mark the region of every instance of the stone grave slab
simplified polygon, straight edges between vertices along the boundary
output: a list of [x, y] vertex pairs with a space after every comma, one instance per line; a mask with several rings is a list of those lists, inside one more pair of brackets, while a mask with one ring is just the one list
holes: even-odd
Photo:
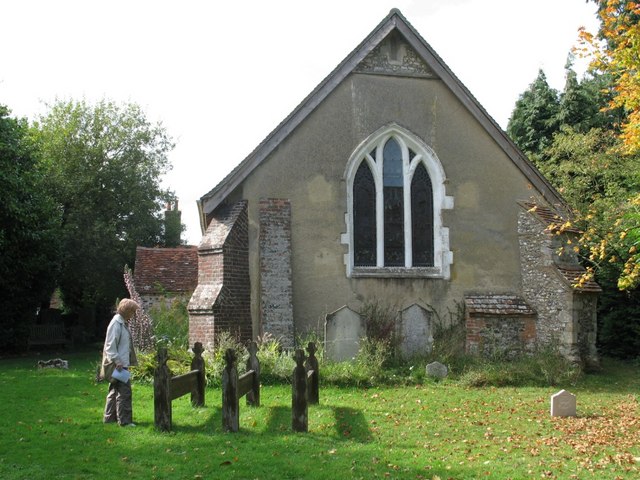
[[432, 362], [426, 366], [426, 375], [432, 378], [441, 379], [445, 378], [448, 374], [448, 370], [447, 366], [439, 362]]
[[325, 327], [325, 351], [328, 359], [332, 361], [347, 361], [353, 359], [359, 351], [361, 339], [365, 337], [366, 331], [364, 321], [358, 313], [345, 306], [338, 310], [326, 316]]
[[576, 416], [576, 404], [577, 406], [576, 396], [565, 390], [562, 390], [551, 396], [551, 417], [563, 417]]
[[414, 304], [401, 312], [401, 316], [399, 324], [399, 335], [401, 340], [400, 349], [403, 358], [410, 358], [416, 356], [423, 356], [431, 352], [433, 344], [433, 338], [431, 332], [431, 320], [429, 312], [417, 304]]

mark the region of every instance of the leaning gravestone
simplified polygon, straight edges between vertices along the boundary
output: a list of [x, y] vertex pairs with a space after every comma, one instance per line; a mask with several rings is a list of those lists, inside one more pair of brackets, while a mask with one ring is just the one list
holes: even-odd
[[562, 390], [551, 396], [551, 417], [563, 417], [576, 416], [576, 396], [564, 390]]
[[427, 376], [438, 379], [444, 379], [448, 374], [448, 368], [443, 364], [439, 362], [432, 362], [426, 366], [426, 372]]
[[359, 314], [345, 306], [338, 310], [326, 316], [325, 327], [325, 353], [327, 359], [338, 362], [352, 360], [358, 353], [360, 346], [361, 339], [366, 336], [365, 323]]

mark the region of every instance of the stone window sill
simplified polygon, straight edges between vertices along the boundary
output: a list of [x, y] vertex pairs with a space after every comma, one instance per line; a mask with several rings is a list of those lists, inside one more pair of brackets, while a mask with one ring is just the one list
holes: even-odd
[[351, 273], [351, 278], [444, 278], [441, 269], [434, 267], [417, 267], [413, 268], [399, 267], [354, 267]]

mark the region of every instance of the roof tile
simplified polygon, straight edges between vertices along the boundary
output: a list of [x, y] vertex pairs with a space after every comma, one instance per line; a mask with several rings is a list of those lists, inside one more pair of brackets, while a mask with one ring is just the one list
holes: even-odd
[[194, 246], [184, 246], [175, 248], [157, 248], [137, 247], [134, 271], [134, 280], [139, 294], [162, 293], [178, 293], [191, 292], [196, 289], [198, 278], [198, 248]]

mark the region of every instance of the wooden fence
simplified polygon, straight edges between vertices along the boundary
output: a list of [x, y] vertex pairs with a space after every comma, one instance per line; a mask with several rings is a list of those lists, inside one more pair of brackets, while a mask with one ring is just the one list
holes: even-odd
[[154, 373], [154, 421], [155, 427], [162, 431], [170, 431], [172, 427], [172, 400], [191, 392], [191, 402], [193, 406], [202, 407], [205, 403], [205, 365], [202, 356], [203, 348], [201, 342], [196, 342], [193, 347], [194, 357], [191, 363], [191, 371], [182, 375], [173, 376], [167, 364], [168, 358], [167, 348], [159, 348], [157, 355], [158, 364]]
[[69, 342], [66, 336], [65, 328], [63, 324], [43, 324], [39, 325], [31, 325], [28, 340], [28, 347], [34, 346], [53, 345], [59, 345], [66, 346]]
[[248, 406], [260, 406], [260, 365], [257, 356], [257, 343], [251, 342], [249, 346], [249, 352], [250, 356], [247, 362], [247, 371], [242, 376], [238, 377], [236, 358], [236, 352], [232, 349], [228, 349], [225, 353], [225, 358], [226, 364], [222, 376], [222, 414], [223, 430], [230, 432], [237, 432], [239, 429], [239, 399], [246, 395], [246, 401]]

